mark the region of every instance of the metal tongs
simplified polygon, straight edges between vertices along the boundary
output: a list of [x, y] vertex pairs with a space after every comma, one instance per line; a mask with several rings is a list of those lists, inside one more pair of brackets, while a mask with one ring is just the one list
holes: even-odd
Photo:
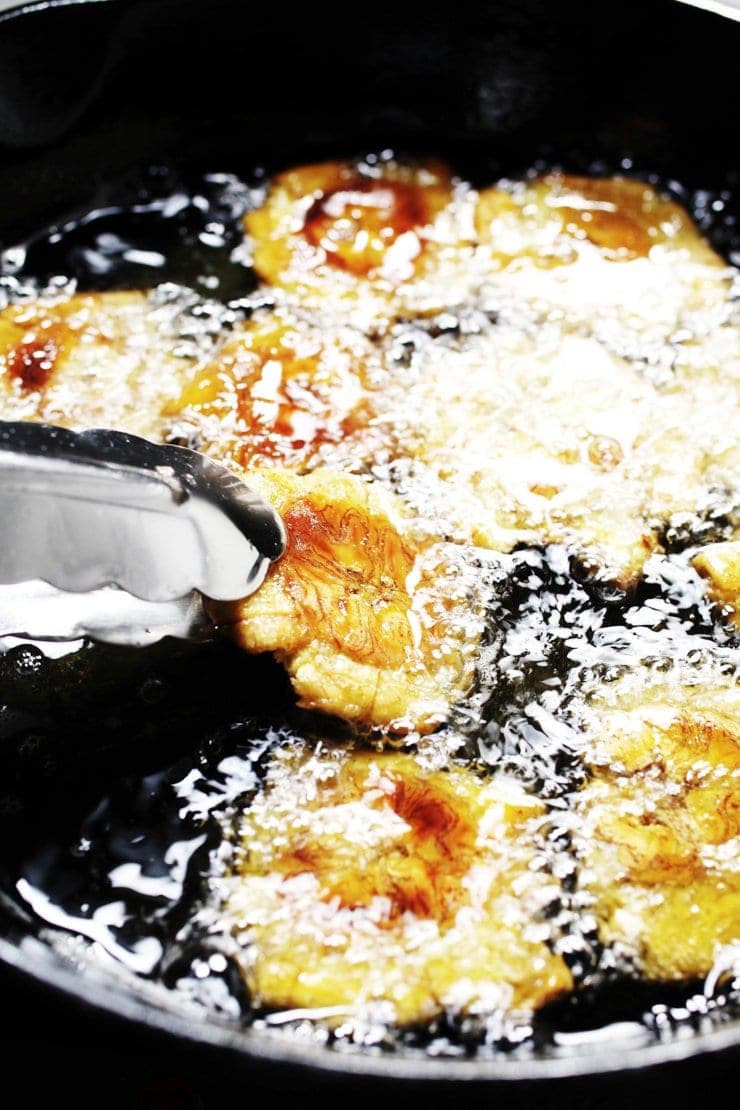
[[77, 433], [53, 425], [0, 421], [0, 636], [43, 641], [72, 641], [88, 639], [140, 647], [168, 636], [192, 640], [209, 639], [216, 633], [202, 599], [235, 600], [251, 595], [263, 581], [269, 565], [284, 552], [285, 530], [276, 512], [224, 466], [188, 448], [158, 445], [133, 435], [105, 429]]

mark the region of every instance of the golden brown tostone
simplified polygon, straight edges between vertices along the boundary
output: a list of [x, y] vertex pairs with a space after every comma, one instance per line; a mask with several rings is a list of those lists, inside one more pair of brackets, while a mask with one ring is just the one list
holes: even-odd
[[702, 238], [684, 208], [645, 182], [623, 177], [590, 177], [557, 173], [550, 173], [507, 189], [497, 186], [482, 191], [476, 210], [475, 223], [481, 242], [489, 243], [504, 264], [526, 255], [532, 263], [542, 266], [572, 263], [578, 256], [580, 244], [592, 244], [607, 261], [622, 262], [647, 257], [653, 247], [688, 250], [695, 261], [721, 267], [721, 261]]
[[470, 684], [480, 625], [456, 562], [457, 552], [438, 545], [422, 550], [405, 538], [399, 522], [393, 519], [391, 505], [360, 479], [320, 470], [302, 478], [284, 471], [247, 472], [245, 479], [256, 487], [280, 513], [286, 525], [289, 546], [257, 593], [241, 603], [213, 606], [214, 618], [249, 652], [272, 651], [286, 666], [302, 706], [329, 712], [359, 724], [427, 730], [439, 724]]
[[143, 293], [129, 291], [48, 297], [13, 305], [0, 312], [0, 402], [3, 418], [36, 420], [75, 428], [110, 427], [158, 439], [164, 435], [163, 407], [174, 400], [181, 391], [195, 360], [176, 353], [177, 343], [167, 309], [157, 310]]
[[245, 978], [258, 1003], [272, 1009], [319, 1006], [332, 1021], [366, 1015], [376, 1006], [385, 1020], [407, 1024], [431, 1019], [451, 1006], [457, 1013], [524, 1015], [573, 985], [567, 965], [524, 927], [552, 895], [552, 882], [534, 870], [534, 832], [543, 807], [510, 783], [507, 790], [460, 767], [433, 771], [409, 755], [330, 750], [312, 755], [300, 746], [289, 746], [274, 757], [265, 790], [242, 815], [234, 871], [223, 883], [225, 917], [248, 945], [242, 949]]
[[[303, 166], [280, 173], [271, 180], [264, 205], [245, 216], [244, 223], [258, 276], [306, 304], [320, 304], [336, 312], [360, 305], [370, 321], [398, 310], [407, 300], [402, 290], [416, 279], [433, 272], [445, 250], [460, 244], [465, 236], [457, 223], [453, 204], [454, 180], [447, 166], [430, 160], [414, 164], [379, 159], [374, 161], [336, 161]], [[439, 290], [434, 300], [437, 308], [444, 306], [444, 292]]]
[[740, 941], [740, 870], [736, 862], [740, 824], [740, 691], [736, 685], [719, 683], [713, 688], [687, 687], [643, 692], [642, 704], [595, 715], [598, 732], [591, 758], [595, 778], [584, 790], [575, 808], [583, 824], [581, 848], [587, 868], [582, 881], [592, 890], [602, 938], [628, 954], [649, 979], [679, 979], [708, 975], [723, 946]]

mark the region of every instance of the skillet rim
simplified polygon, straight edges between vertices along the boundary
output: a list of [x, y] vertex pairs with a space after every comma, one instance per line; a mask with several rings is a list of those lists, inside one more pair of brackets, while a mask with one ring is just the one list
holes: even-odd
[[[0, 963], [43, 987], [51, 989], [57, 997], [70, 998], [90, 1011], [101, 1012], [138, 1030], [152, 1030], [185, 1044], [226, 1053], [242, 1062], [278, 1067], [286, 1065], [315, 1076], [324, 1075], [342, 1079], [363, 1078], [421, 1084], [446, 1082], [473, 1084], [477, 1082], [510, 1084], [630, 1076], [638, 1072], [699, 1057], [702, 1061], [728, 1052], [734, 1056], [740, 1046], [740, 1018], [706, 1032], [679, 1031], [669, 1040], [653, 1043], [601, 1048], [586, 1045], [582, 1051], [530, 1058], [513, 1056], [491, 1059], [403, 1054], [374, 1054], [359, 1047], [340, 1051], [317, 1043], [303, 1044], [259, 1030], [234, 1028], [216, 1021], [189, 1020], [186, 1016], [116, 989], [114, 980], [103, 983], [93, 975], [82, 975], [51, 946], [29, 935], [14, 944], [0, 935]], [[24, 940], [41, 948], [32, 967], [24, 957]]]

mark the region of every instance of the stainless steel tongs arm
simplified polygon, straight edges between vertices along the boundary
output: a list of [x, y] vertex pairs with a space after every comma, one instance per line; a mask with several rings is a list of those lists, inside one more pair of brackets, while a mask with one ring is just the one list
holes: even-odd
[[156, 444], [125, 433], [101, 429], [77, 433], [54, 426], [21, 422], [0, 422], [0, 636], [74, 640], [86, 636], [112, 642], [142, 644], [169, 634], [201, 638], [208, 633], [208, 622], [200, 598], [234, 600], [250, 595], [262, 582], [270, 563], [284, 551], [284, 526], [275, 511], [225, 467], [189, 449]]

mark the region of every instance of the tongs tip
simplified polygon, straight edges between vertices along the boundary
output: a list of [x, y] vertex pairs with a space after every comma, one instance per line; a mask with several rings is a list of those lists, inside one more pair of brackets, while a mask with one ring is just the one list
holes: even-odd
[[[0, 540], [0, 582], [6, 609], [0, 609], [0, 636], [19, 634], [7, 625], [23, 625], [23, 635], [61, 639], [67, 625], [69, 638], [81, 633], [115, 642], [137, 642], [137, 625], [153, 623], [156, 635], [203, 636], [203, 610], [187, 601], [195, 594], [223, 602], [247, 597], [262, 584], [270, 564], [282, 555], [287, 540], [284, 524], [274, 509], [227, 467], [187, 447], [158, 444], [128, 433], [104, 428], [81, 432], [46, 424], [0, 422], [0, 512], [13, 523]], [[57, 609], [67, 615], [55, 623], [51, 615], [51, 594], [42, 590], [46, 605], [31, 605], [28, 583], [43, 582], [63, 599]], [[23, 589], [15, 606], [7, 587], [25, 582], [30, 619], [23, 619]], [[141, 642], [152, 640], [151, 629], [139, 628]], [[44, 632], [45, 612], [54, 635]], [[155, 607], [170, 605], [170, 612]]]

